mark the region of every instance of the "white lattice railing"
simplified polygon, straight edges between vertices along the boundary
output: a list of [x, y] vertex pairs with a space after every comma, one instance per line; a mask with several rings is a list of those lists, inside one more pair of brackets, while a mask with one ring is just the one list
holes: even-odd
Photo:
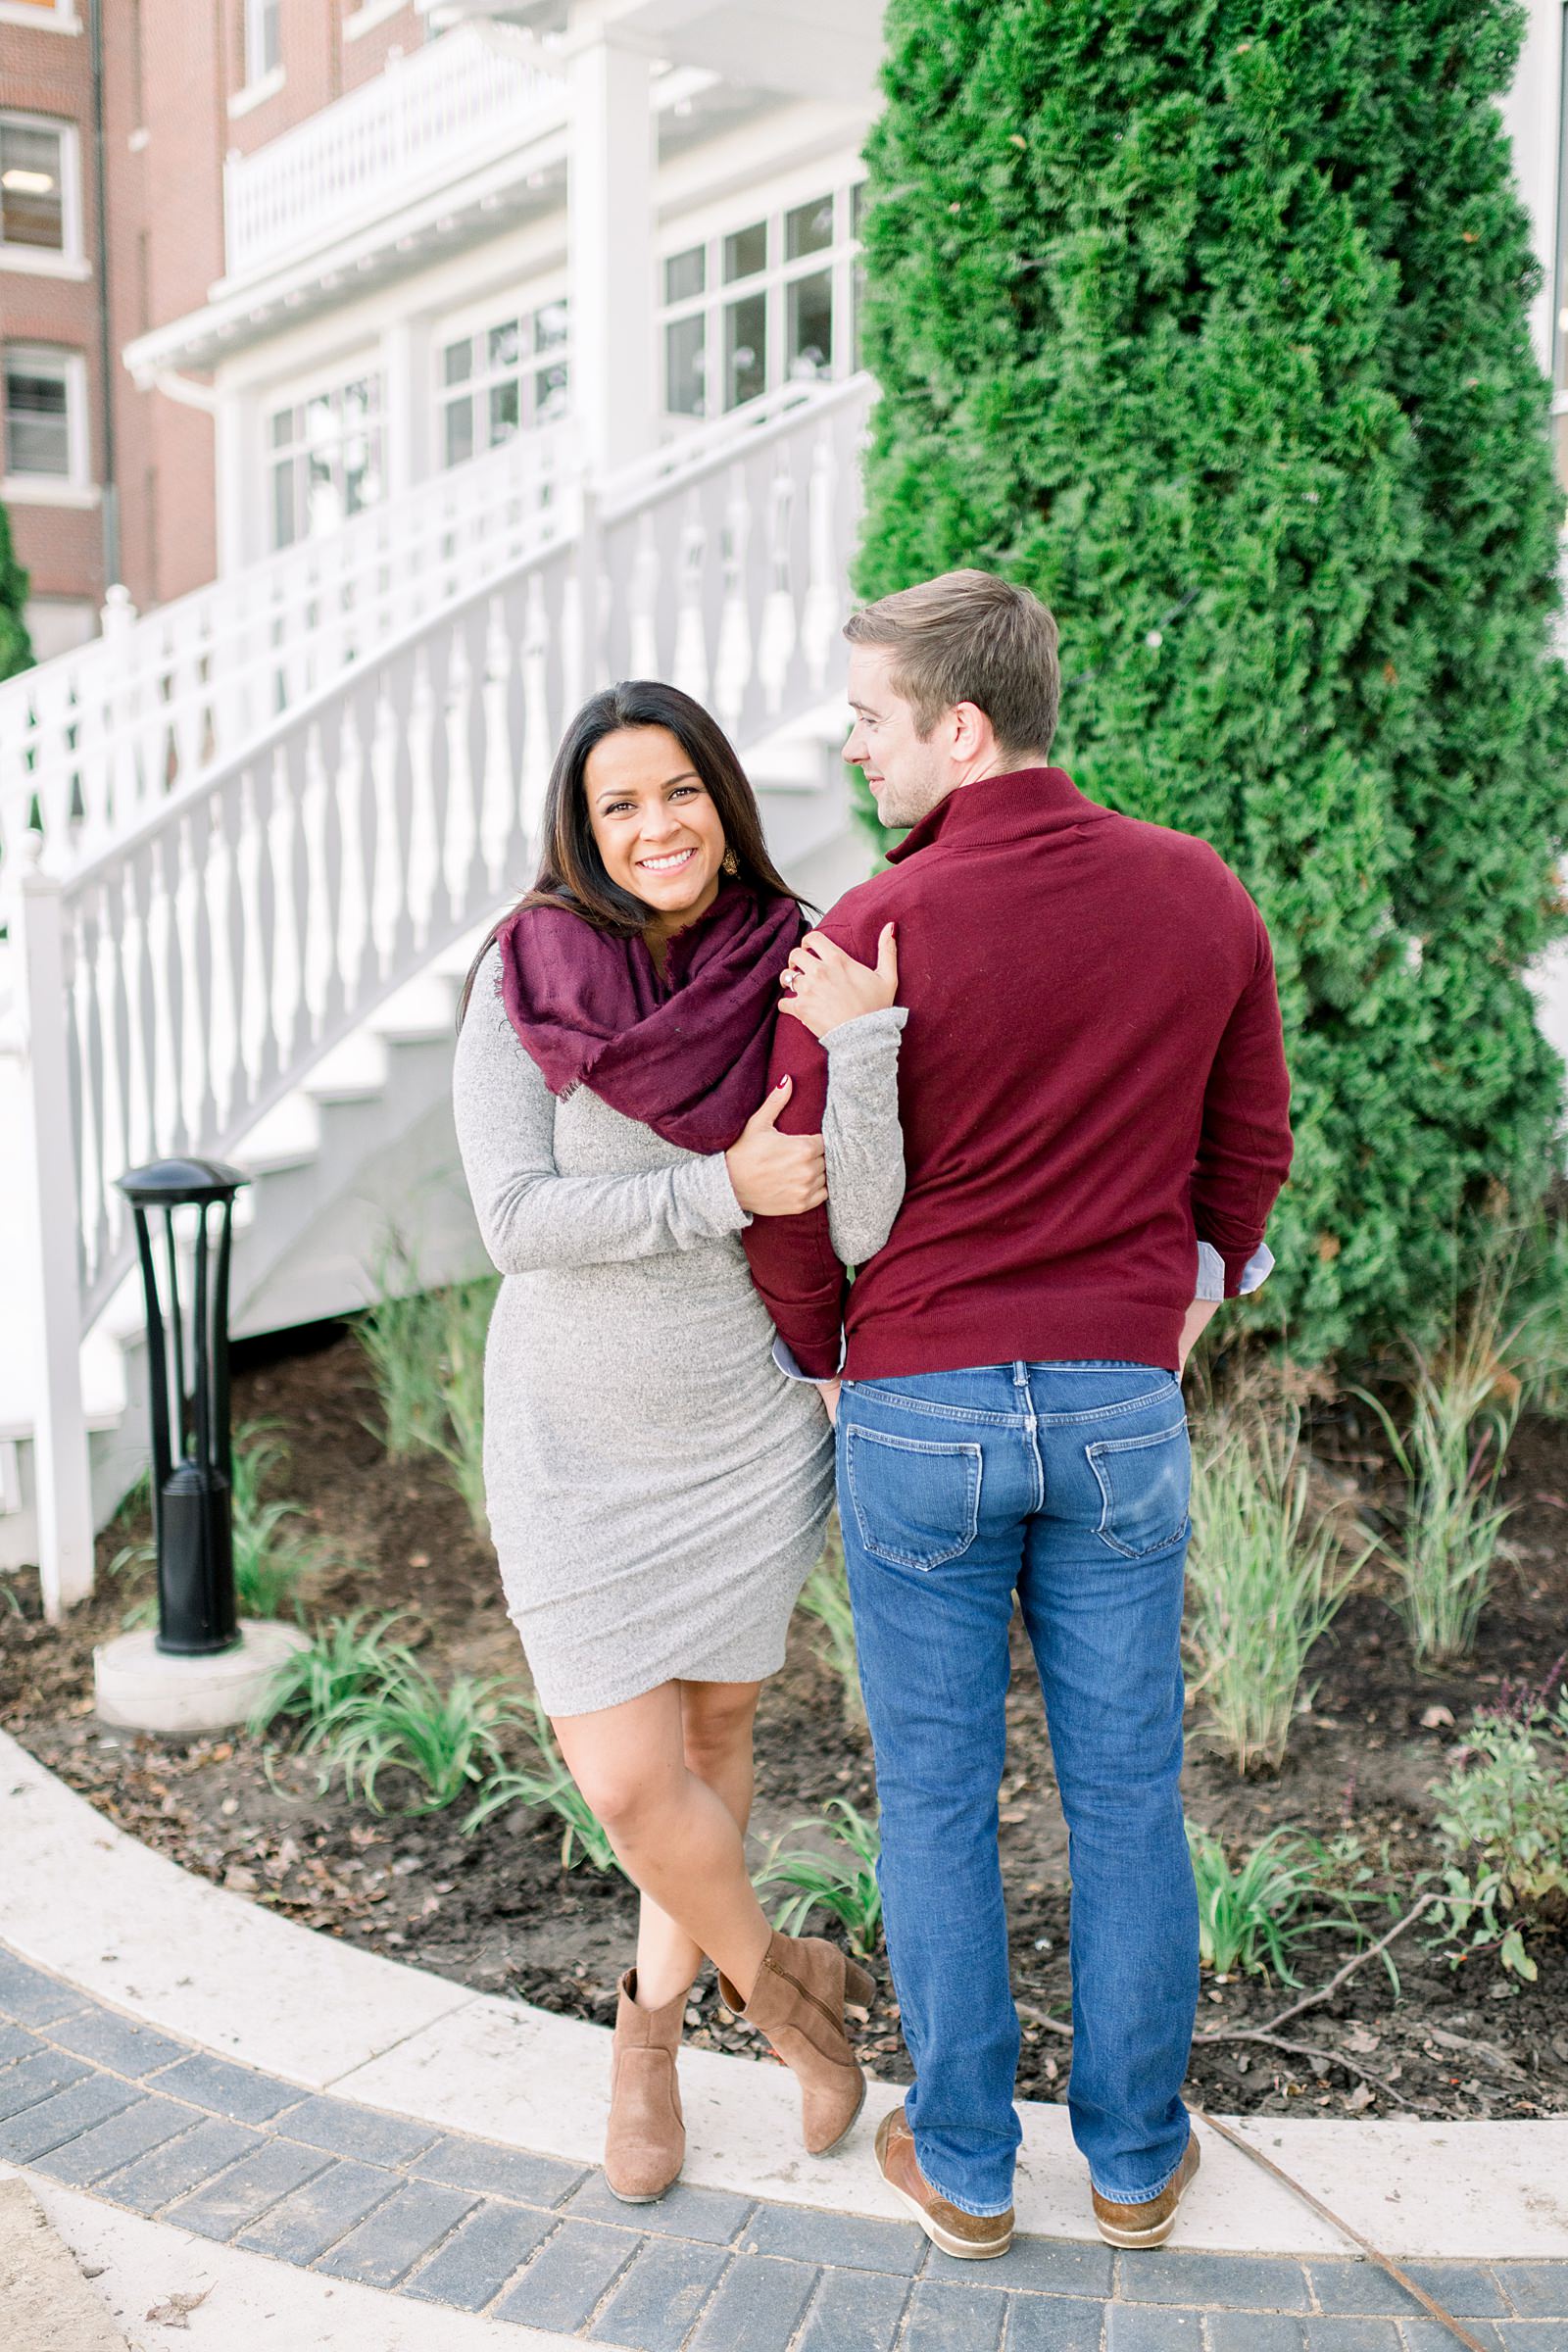
[[225, 269], [228, 280], [249, 278], [347, 234], [369, 220], [515, 151], [527, 139], [566, 115], [564, 80], [470, 25], [457, 28], [424, 47], [391, 60], [381, 74], [247, 156], [230, 158], [224, 172]]
[[111, 591], [103, 637], [0, 684], [0, 921], [14, 893], [21, 837], [35, 827], [43, 832], [57, 869], [108, 846], [183, 780], [221, 760], [407, 627], [467, 588], [513, 567], [566, 527], [572, 466], [570, 427], [562, 424], [514, 439], [353, 518], [336, 534], [306, 542], [137, 618], [122, 590]]
[[[743, 749], [818, 707], [831, 690], [858, 507], [858, 454], [870, 395], [866, 380], [786, 398], [667, 453], [590, 497], [578, 487], [555, 509], [559, 527], [498, 576], [363, 648], [259, 738], [141, 807], [133, 824], [62, 875], [34, 866], [22, 879], [21, 967], [34, 1102], [34, 1175], [48, 1232], [45, 1323], [54, 1396], [80, 1342], [131, 1264], [131, 1238], [116, 1176], [151, 1157], [240, 1153], [245, 1132], [380, 1002], [523, 884], [555, 748], [570, 710], [592, 687], [615, 675], [661, 675], [705, 701]], [[90, 1529], [80, 1562], [67, 1538], [46, 1577], [67, 1599], [90, 1578]], [[80, 1477], [84, 1437], [49, 1446], [55, 1476]]]

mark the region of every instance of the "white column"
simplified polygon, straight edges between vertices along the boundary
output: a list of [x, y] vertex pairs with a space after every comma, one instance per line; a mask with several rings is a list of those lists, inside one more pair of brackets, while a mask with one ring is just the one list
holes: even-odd
[[599, 34], [589, 34], [571, 58], [571, 134], [568, 170], [568, 270], [571, 312], [573, 401], [587, 462], [597, 475], [624, 465], [652, 446], [655, 432], [654, 316], [654, 131], [648, 59]]
[[387, 496], [394, 498], [427, 476], [431, 469], [429, 449], [432, 397], [429, 365], [429, 324], [423, 318], [397, 318], [386, 327], [381, 338], [383, 423]]
[[1532, 220], [1534, 244], [1545, 277], [1531, 313], [1532, 336], [1542, 365], [1551, 369], [1552, 305], [1568, 308], [1568, 287], [1553, 289], [1552, 279], [1559, 174], [1559, 122], [1564, 11], [1561, 0], [1530, 0], [1525, 37], [1513, 82], [1499, 104], [1512, 143], [1516, 184]]
[[269, 550], [271, 539], [268, 521], [270, 480], [254, 394], [229, 390], [220, 394], [215, 412], [215, 460], [217, 503], [217, 567], [220, 578], [228, 576]]

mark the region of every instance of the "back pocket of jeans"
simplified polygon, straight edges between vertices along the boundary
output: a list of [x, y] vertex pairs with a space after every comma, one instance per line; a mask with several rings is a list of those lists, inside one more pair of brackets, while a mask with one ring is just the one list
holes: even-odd
[[845, 1438], [846, 1478], [859, 1538], [865, 1552], [889, 1564], [928, 1571], [959, 1555], [973, 1543], [977, 1531], [983, 1453], [977, 1443], [942, 1443], [899, 1437], [851, 1424]]
[[1101, 1492], [1102, 1509], [1097, 1533], [1107, 1547], [1125, 1558], [1136, 1558], [1168, 1548], [1186, 1535], [1189, 1524], [1191, 1456], [1186, 1418], [1164, 1429], [1135, 1437], [1099, 1441], [1087, 1446], [1087, 1458]]

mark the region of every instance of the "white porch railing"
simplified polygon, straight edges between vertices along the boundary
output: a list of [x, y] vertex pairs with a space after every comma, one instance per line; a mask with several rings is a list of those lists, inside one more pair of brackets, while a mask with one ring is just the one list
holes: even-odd
[[[590, 494], [572, 485], [549, 511], [550, 525], [502, 572], [423, 617], [359, 636], [360, 659], [336, 663], [265, 733], [162, 794], [146, 793], [114, 836], [63, 873], [33, 867], [24, 879], [19, 965], [34, 1102], [70, 1102], [72, 1116], [37, 1121], [37, 1194], [57, 1240], [61, 1219], [74, 1231], [72, 1250], [41, 1250], [46, 1355], [64, 1366], [131, 1265], [132, 1240], [115, 1179], [128, 1166], [167, 1154], [240, 1155], [246, 1131], [396, 988], [525, 884], [549, 769], [566, 715], [589, 689], [613, 675], [662, 675], [709, 704], [742, 748], [819, 706], [831, 690], [858, 509], [858, 451], [871, 390], [862, 378], [740, 416]], [[38, 1474], [86, 1485], [78, 1419], [36, 1450]], [[91, 1543], [84, 1555], [43, 1562], [54, 1607], [87, 1589]], [[79, 837], [59, 823], [44, 836], [51, 868]], [[64, 1489], [58, 1524], [73, 1524]]]
[[0, 684], [0, 922], [10, 918], [22, 836], [35, 827], [44, 833], [57, 871], [124, 836], [142, 813], [187, 777], [217, 762], [417, 619], [467, 589], [514, 566], [563, 529], [573, 445], [568, 424], [520, 436], [351, 519], [340, 531], [294, 547], [138, 617], [122, 590], [111, 590], [103, 637]]
[[469, 24], [390, 62], [382, 74], [248, 156], [231, 158], [224, 171], [225, 282], [252, 277], [336, 240], [396, 205], [413, 201], [510, 153], [555, 122], [566, 120], [566, 86], [564, 80]]

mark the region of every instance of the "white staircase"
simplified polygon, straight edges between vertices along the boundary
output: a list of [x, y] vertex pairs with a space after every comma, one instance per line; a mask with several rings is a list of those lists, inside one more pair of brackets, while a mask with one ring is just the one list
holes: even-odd
[[405, 501], [400, 529], [368, 515], [320, 550], [293, 552], [0, 689], [0, 1568], [39, 1559], [50, 1607], [68, 1605], [90, 1582], [91, 1537], [144, 1462], [138, 1282], [118, 1174], [175, 1152], [230, 1159], [253, 1177], [237, 1212], [231, 1329], [249, 1334], [363, 1305], [388, 1226], [414, 1239], [427, 1279], [450, 1277], [479, 1263], [451, 1136], [448, 1089], [456, 993], [477, 938], [530, 877], [535, 821], [563, 723], [586, 693], [613, 676], [662, 675], [707, 702], [748, 760], [777, 858], [799, 886], [824, 904], [865, 865], [846, 817], [838, 675], [868, 383], [789, 388], [598, 486], [584, 481], [559, 438], [484, 479], [484, 461]]

